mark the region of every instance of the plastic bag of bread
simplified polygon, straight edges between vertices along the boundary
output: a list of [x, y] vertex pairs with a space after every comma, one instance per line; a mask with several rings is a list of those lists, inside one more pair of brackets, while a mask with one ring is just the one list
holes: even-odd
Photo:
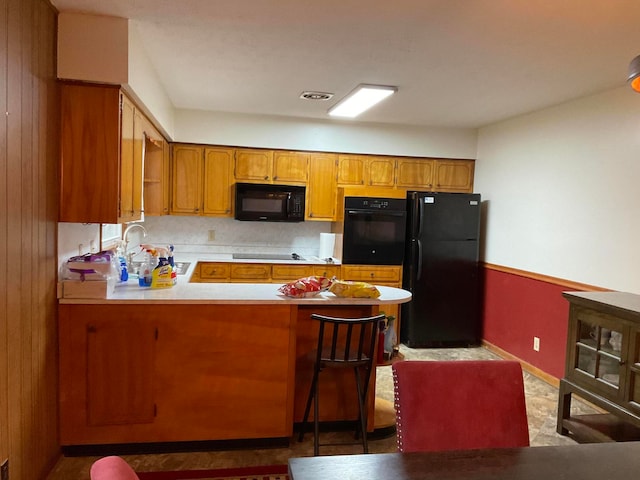
[[329, 289], [330, 292], [339, 297], [362, 298], [378, 298], [380, 294], [379, 290], [374, 285], [364, 282], [334, 280]]
[[298, 279], [298, 280], [283, 285], [277, 290], [286, 296], [299, 298], [304, 297], [311, 297], [316, 295], [323, 291], [326, 291], [330, 287], [332, 280], [325, 277], [311, 276]]

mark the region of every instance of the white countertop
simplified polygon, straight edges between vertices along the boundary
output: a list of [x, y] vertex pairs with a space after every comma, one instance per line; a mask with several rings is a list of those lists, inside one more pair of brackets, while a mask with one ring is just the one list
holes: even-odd
[[340, 298], [329, 292], [323, 292], [314, 297], [304, 298], [297, 298], [287, 297], [279, 293], [278, 289], [282, 284], [263, 283], [190, 283], [188, 275], [180, 275], [177, 284], [171, 288], [155, 289], [138, 287], [137, 280], [116, 285], [114, 293], [110, 294], [106, 299], [87, 299], [65, 298], [58, 299], [61, 304], [162, 304], [230, 304], [234, 303], [249, 304], [329, 304], [359, 304], [363, 305], [396, 304], [408, 302], [411, 298], [411, 293], [402, 289], [384, 286], [376, 286], [381, 294], [377, 299], [359, 298]]

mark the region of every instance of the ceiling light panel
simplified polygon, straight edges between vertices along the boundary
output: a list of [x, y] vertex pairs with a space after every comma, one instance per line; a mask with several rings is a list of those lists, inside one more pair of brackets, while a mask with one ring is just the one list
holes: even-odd
[[361, 84], [349, 94], [328, 110], [328, 114], [331, 116], [354, 118], [391, 95], [397, 91], [397, 87]]

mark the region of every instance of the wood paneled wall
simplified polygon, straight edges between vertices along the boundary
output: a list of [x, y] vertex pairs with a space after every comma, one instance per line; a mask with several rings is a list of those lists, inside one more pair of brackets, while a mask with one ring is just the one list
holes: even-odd
[[44, 479], [59, 455], [57, 413], [57, 377], [56, 250], [58, 203], [59, 113], [59, 96], [56, 81], [56, 12], [47, 0], [0, 0], [0, 169], [0, 463], [9, 458], [9, 476], [11, 480]]

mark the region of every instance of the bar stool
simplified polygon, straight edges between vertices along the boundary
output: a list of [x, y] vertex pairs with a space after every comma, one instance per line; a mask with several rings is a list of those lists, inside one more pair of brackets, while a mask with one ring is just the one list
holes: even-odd
[[314, 455], [319, 455], [319, 423], [318, 380], [320, 372], [325, 368], [353, 368], [355, 377], [358, 401], [359, 421], [359, 429], [356, 429], [356, 438], [361, 434], [364, 453], [368, 453], [367, 434], [367, 414], [366, 401], [375, 352], [375, 344], [377, 336], [379, 322], [385, 319], [385, 314], [361, 318], [339, 318], [326, 316], [312, 313], [311, 318], [319, 321], [319, 331], [317, 347], [315, 354], [314, 371], [298, 441], [303, 440], [312, 400], [314, 404]]

